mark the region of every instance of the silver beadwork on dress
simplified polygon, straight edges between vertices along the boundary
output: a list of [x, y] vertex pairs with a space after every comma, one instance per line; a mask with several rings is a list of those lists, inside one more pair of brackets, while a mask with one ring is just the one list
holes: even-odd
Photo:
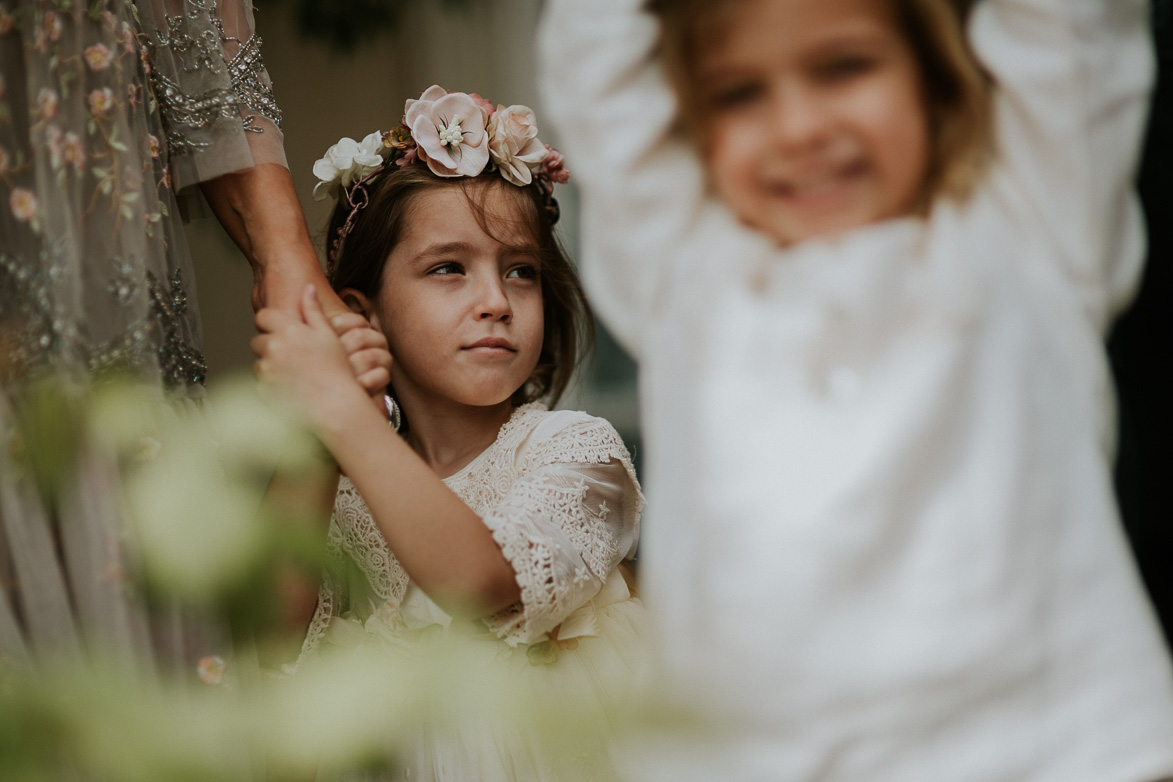
[[[215, 3], [186, 0], [187, 8], [184, 14], [163, 16], [166, 29], [156, 29], [148, 42], [153, 60], [159, 61], [161, 52], [170, 52], [183, 74], [201, 74], [227, 77], [227, 85], [218, 79], [217, 85], [204, 90], [186, 92], [177, 82], [178, 74], [167, 75], [162, 67], [153, 68], [151, 76], [167, 127], [168, 144], [172, 154], [184, 154], [207, 147], [209, 143], [195, 139], [192, 131], [201, 130], [223, 119], [237, 119], [245, 131], [262, 133], [264, 129], [256, 124], [255, 115], [261, 115], [280, 127], [281, 114], [268, 82], [260, 49], [262, 40], [254, 33], [243, 42], [226, 32]], [[238, 44], [237, 52], [228, 59], [226, 48]]]

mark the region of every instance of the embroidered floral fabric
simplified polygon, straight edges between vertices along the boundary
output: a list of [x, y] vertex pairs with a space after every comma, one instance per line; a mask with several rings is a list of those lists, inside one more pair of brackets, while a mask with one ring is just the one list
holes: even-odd
[[[551, 412], [538, 403], [519, 407], [493, 444], [467, 467], [444, 481], [484, 520], [517, 573], [521, 601], [484, 621], [488, 628], [511, 646], [543, 640], [546, 634], [597, 594], [622, 560], [632, 555], [638, 535], [638, 518], [643, 503], [626, 448], [612, 427], [604, 420], [569, 411]], [[374, 601], [400, 606], [412, 582], [383, 539], [367, 507], [351, 483], [343, 477], [338, 493], [328, 543], [337, 556], [351, 558], [363, 575]], [[324, 582], [302, 655], [315, 649], [333, 618], [346, 610], [343, 582], [330, 576]]]
[[[28, 380], [51, 372], [74, 378], [83, 392], [91, 377], [119, 369], [184, 397], [201, 397], [206, 369], [200, 346], [191, 267], [175, 195], [182, 186], [264, 162], [283, 162], [280, 118], [260, 56], [248, 0], [0, 0], [0, 433], [9, 434], [8, 401], [19, 398]], [[89, 577], [71, 571], [48, 546], [35, 556], [21, 547], [48, 534], [96, 534], [96, 516], [114, 509], [91, 497], [86, 518], [75, 523], [18, 507], [39, 502], [7, 464], [0, 464], [0, 584], [18, 584], [0, 598], [0, 649], [21, 615], [27, 642], [33, 634], [33, 604], [52, 603], [56, 614], [84, 613]], [[41, 562], [38, 582], [12, 577], [13, 563], [30, 561]], [[101, 521], [102, 535], [116, 536], [115, 518]], [[107, 618], [81, 618], [84, 625], [109, 626]]]

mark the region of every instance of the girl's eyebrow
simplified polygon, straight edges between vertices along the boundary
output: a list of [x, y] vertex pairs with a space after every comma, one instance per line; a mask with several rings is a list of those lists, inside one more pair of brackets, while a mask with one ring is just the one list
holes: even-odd
[[468, 243], [457, 241], [430, 245], [415, 256], [415, 261], [427, 261], [434, 260], [455, 255], [468, 253], [472, 248]]

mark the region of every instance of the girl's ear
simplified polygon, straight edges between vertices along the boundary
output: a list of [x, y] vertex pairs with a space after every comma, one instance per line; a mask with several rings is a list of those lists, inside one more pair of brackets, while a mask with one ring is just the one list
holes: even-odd
[[361, 292], [351, 288], [340, 290], [339, 295], [343, 302], [351, 311], [364, 316], [375, 330], [381, 330], [377, 310], [371, 299]]

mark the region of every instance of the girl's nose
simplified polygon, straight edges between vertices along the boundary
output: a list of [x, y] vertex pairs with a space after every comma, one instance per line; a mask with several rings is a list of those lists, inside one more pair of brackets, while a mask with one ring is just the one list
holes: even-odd
[[512, 307], [507, 293], [501, 280], [495, 278], [486, 280], [480, 287], [480, 299], [478, 303], [478, 320], [497, 320], [508, 323], [512, 316]]
[[771, 107], [769, 119], [769, 137], [773, 144], [783, 149], [800, 151], [822, 143], [826, 138], [829, 125], [829, 115], [815, 91], [808, 85], [791, 83], [777, 87], [771, 95]]

